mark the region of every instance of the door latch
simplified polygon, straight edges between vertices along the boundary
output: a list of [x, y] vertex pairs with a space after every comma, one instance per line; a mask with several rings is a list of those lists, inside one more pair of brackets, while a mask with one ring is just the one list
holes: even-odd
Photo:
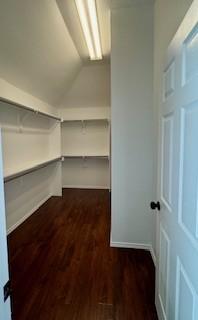
[[161, 210], [161, 206], [159, 200], [158, 202], [154, 203], [156, 202], [152, 202], [150, 203], [150, 207], [152, 210], [156, 210], [156, 208], [159, 212]]

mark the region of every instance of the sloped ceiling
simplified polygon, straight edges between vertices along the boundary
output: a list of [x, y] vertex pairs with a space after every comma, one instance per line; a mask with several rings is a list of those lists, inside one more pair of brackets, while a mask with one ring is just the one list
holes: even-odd
[[84, 64], [84, 65], [79, 73], [70, 89], [69, 89], [60, 106], [62, 108], [73, 108], [78, 107], [76, 108], [86, 107], [90, 108], [91, 107], [110, 107], [110, 64], [106, 63], [101, 63], [94, 63]]
[[154, 3], [156, 1], [154, 0], [111, 0], [111, 9], [117, 9], [125, 7], [130, 7], [132, 5], [150, 5]]
[[[78, 51], [83, 60], [87, 61], [89, 59], [88, 50], [85, 42], [84, 37], [80, 23], [80, 22], [76, 8], [75, 1], [73, 0], [56, 0], [59, 7], [61, 13]], [[102, 49], [104, 59], [108, 60], [110, 56], [110, 45], [111, 47], [110, 38], [111, 38], [110, 31], [110, 0], [97, 0], [96, 2], [97, 6], [97, 10], [100, 30]]]
[[[89, 57], [74, 0], [0, 0], [0, 77], [17, 87], [53, 106], [58, 107], [66, 96], [67, 91], [71, 88], [74, 81], [81, 69], [83, 64], [89, 62]], [[110, 0], [97, 0], [98, 17], [99, 19], [103, 55], [105, 59], [109, 60], [110, 54]]]
[[81, 67], [81, 59], [69, 33], [55, 0], [0, 0], [0, 77], [19, 88], [33, 95], [50, 104], [55, 106], [59, 104], [67, 89], [70, 85]]

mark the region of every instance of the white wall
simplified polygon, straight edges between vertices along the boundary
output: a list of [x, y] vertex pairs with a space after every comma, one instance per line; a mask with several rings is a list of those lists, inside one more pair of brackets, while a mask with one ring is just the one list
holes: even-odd
[[[62, 145], [62, 154], [65, 156], [84, 156], [86, 158], [81, 157], [77, 158], [65, 159], [62, 169], [63, 177], [62, 181], [63, 183], [63, 187], [105, 188], [109, 188], [109, 162], [108, 158], [95, 158], [98, 157], [108, 157], [110, 152], [109, 139], [110, 136], [109, 131], [109, 123], [105, 120], [99, 121], [71, 121], [62, 123], [61, 127]], [[93, 156], [88, 158], [85, 156]]]
[[153, 9], [152, 5], [142, 5], [133, 5], [122, 8], [112, 10], [112, 53], [111, 57], [112, 123], [112, 214], [111, 241], [113, 245], [129, 246], [135, 244], [155, 247], [154, 226], [155, 217], [151, 212], [149, 208], [149, 204], [152, 199], [153, 173], [153, 137], [152, 92], [153, 88], [152, 84], [153, 76]]
[[[24, 176], [16, 179], [5, 184], [5, 194], [6, 212], [7, 232], [9, 233], [12, 231], [25, 220], [33, 213], [45, 202], [53, 195], [55, 195], [53, 186], [54, 182], [54, 178], [57, 174], [58, 168], [60, 164], [52, 164], [47, 167], [41, 169]], [[59, 183], [61, 187], [61, 180]]]
[[[79, 73], [70, 89], [63, 100], [60, 107], [60, 114], [63, 119], [71, 120], [106, 119], [110, 119], [110, 65], [107, 63], [91, 62], [84, 65]], [[109, 155], [110, 151], [109, 139], [110, 135], [110, 127], [107, 121], [84, 121], [83, 123], [79, 121], [70, 121], [62, 124], [62, 155], [89, 155], [100, 156]], [[110, 184], [109, 159], [89, 158], [82, 158], [77, 158], [65, 159], [62, 168], [62, 179], [63, 187], [100, 188], [109, 188]]]
[[0, 103], [0, 127], [2, 127], [3, 154], [4, 172], [5, 176], [33, 166], [40, 163], [53, 159], [61, 156], [60, 139], [60, 123], [41, 115], [27, 111], [22, 110], [4, 103]]
[[[0, 126], [2, 129], [2, 143], [3, 155], [4, 177], [32, 167], [38, 164], [57, 158], [61, 156], [61, 150], [60, 123], [45, 116], [27, 111], [8, 105], [4, 103], [0, 103]], [[62, 195], [61, 170], [61, 163], [58, 162], [14, 180], [5, 183], [6, 212], [7, 228], [9, 233], [22, 222], [52, 195]]]
[[61, 127], [62, 145], [62, 155], [80, 155], [84, 156], [88, 155], [103, 156], [109, 156], [109, 126], [108, 122], [104, 120], [105, 121], [86, 121], [82, 123], [80, 121], [72, 122], [74, 121], [68, 122], [64, 122]]
[[60, 109], [60, 115], [62, 119], [69, 120], [77, 120], [96, 119], [110, 119], [111, 114], [110, 109], [110, 107], [97, 107], [91, 106], [93, 107], [85, 107], [79, 108], [81, 107], [69, 108], [64, 108]]
[[4, 80], [5, 79], [0, 78], [0, 97], [4, 98], [23, 105], [27, 106], [32, 109], [53, 115], [58, 116], [59, 114], [59, 110], [48, 104], [39, 99], [20, 89], [11, 84]]
[[105, 189], [109, 189], [110, 184], [109, 179], [109, 159], [85, 158], [73, 158], [71, 159], [65, 159], [62, 166], [63, 167], [62, 174], [62, 179], [63, 187], [68, 188], [68, 187], [77, 188], [82, 188]]

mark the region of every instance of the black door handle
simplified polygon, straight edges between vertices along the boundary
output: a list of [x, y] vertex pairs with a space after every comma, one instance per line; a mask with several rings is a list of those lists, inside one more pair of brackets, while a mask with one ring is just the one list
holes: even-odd
[[159, 200], [158, 202], [154, 203], [156, 202], [152, 202], [150, 203], [150, 207], [152, 210], [156, 210], [156, 208], [159, 212], [161, 208]]

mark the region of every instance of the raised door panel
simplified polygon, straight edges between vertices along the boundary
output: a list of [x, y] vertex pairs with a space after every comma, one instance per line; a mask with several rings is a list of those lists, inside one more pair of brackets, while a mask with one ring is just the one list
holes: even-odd
[[159, 268], [159, 282], [158, 280], [159, 286], [158, 290], [159, 296], [159, 300], [160, 302], [164, 320], [168, 320], [168, 302], [169, 282], [169, 278], [170, 258], [170, 242], [169, 238], [167, 234], [161, 224], [160, 229], [160, 247]]
[[179, 195], [179, 223], [182, 228], [191, 241], [198, 243], [198, 177], [198, 153], [197, 149], [198, 133], [198, 101], [193, 104], [185, 107], [181, 111], [181, 140], [180, 163], [180, 172]]
[[183, 43], [183, 77], [182, 81], [184, 85], [198, 75], [198, 23], [188, 35], [186, 39]]
[[198, 314], [198, 298], [194, 287], [190, 278], [180, 260], [178, 256], [177, 258], [177, 262], [176, 289], [176, 305], [175, 316], [175, 320], [197, 320]]
[[163, 98], [164, 102], [172, 96], [175, 90], [175, 60], [172, 60], [168, 66], [165, 70], [164, 72], [163, 85]]
[[173, 113], [170, 114], [162, 118], [162, 146], [161, 177], [161, 199], [166, 208], [170, 211], [172, 211], [171, 207], [172, 205], [172, 175], [173, 145]]

